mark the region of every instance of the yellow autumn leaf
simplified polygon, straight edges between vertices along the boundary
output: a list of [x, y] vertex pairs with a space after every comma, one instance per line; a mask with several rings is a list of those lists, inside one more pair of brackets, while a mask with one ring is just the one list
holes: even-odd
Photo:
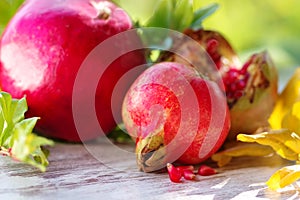
[[300, 101], [293, 104], [292, 108], [285, 116], [282, 121], [282, 127], [285, 128], [286, 128], [298, 134], [299, 136], [300, 132]]
[[237, 137], [238, 140], [244, 142], [251, 142], [249, 143], [255, 142], [259, 144], [268, 146], [272, 147], [275, 152], [283, 158], [290, 160], [295, 161], [299, 160], [300, 148], [300, 136], [293, 132], [287, 129], [281, 129], [279, 130], [274, 130], [267, 132], [252, 135], [240, 134]]
[[269, 119], [269, 122], [272, 129], [281, 129], [282, 127], [282, 121], [285, 116], [290, 110], [293, 106], [294, 103], [300, 101], [300, 68], [297, 68], [294, 74], [288, 82], [285, 88], [281, 94], [280, 94], [273, 111]]
[[256, 144], [245, 144], [237, 143], [237, 144], [223, 151], [219, 152], [215, 154], [211, 157], [213, 161], [217, 162], [218, 166], [221, 167], [222, 167], [226, 165], [231, 161], [232, 157], [251, 156], [267, 156], [275, 152], [269, 147]]
[[266, 183], [270, 189], [275, 190], [277, 190], [285, 187], [300, 179], [300, 165], [294, 165], [292, 166], [288, 166], [281, 169], [274, 173]]

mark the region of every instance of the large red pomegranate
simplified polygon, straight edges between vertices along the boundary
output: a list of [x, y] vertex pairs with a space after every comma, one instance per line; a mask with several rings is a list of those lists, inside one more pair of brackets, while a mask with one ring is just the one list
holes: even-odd
[[[82, 118], [82, 122], [86, 126], [85, 132], [79, 136], [75, 126], [72, 114], [72, 92], [75, 78], [82, 63], [91, 51], [103, 41], [112, 36], [132, 28], [132, 22], [126, 12], [109, 1], [99, 0], [28, 0], [11, 20], [1, 38], [0, 47], [1, 58], [0, 81], [2, 90], [9, 92], [16, 98], [26, 96], [29, 107], [28, 116], [41, 116], [36, 128], [37, 132], [49, 137], [77, 142], [92, 139], [100, 135], [89, 124], [89, 119]], [[116, 125], [111, 108], [111, 98], [114, 87], [122, 75], [134, 67], [144, 63], [144, 55], [139, 51], [134, 51], [123, 55], [114, 61], [107, 69], [99, 82], [95, 96], [97, 117], [104, 133], [111, 131]], [[120, 93], [114, 100], [121, 113], [121, 105], [124, 96]], [[123, 88], [125, 92], [136, 77], [126, 82]], [[98, 58], [101, 62], [104, 52], [99, 52]], [[101, 64], [97, 67], [108, 67]], [[81, 97], [85, 96], [84, 90]]]
[[138, 165], [141, 170], [148, 172], [157, 170], [166, 166], [167, 163], [176, 161], [188, 164], [196, 164], [207, 159], [221, 147], [228, 133], [230, 125], [230, 118], [225, 96], [222, 90], [218, 87], [217, 83], [206, 78], [197, 72], [194, 68], [173, 62], [162, 62], [151, 67], [144, 71], [133, 84], [126, 95], [123, 104], [122, 114], [124, 123], [130, 135], [136, 139], [136, 150]]

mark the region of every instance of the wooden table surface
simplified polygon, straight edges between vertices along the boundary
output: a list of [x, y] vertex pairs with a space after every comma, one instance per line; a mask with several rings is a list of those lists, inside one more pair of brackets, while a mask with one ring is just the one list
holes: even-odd
[[136, 168], [132, 145], [114, 145], [100, 142], [101, 141], [83, 145], [79, 144], [68, 144], [58, 143], [53, 147], [50, 148], [51, 154], [49, 158], [50, 162], [47, 172], [43, 173], [31, 167], [11, 160], [5, 157], [0, 157], [0, 199], [65, 199], [63, 200], [74, 199], [141, 199], [145, 200], [150, 199], [177, 199], [181, 200], [199, 199], [204, 200], [247, 199], [300, 199], [299, 190], [296, 184], [285, 189], [279, 193], [268, 190], [264, 182], [280, 167], [285, 165], [292, 164], [277, 157], [259, 158], [244, 157], [234, 159], [231, 164], [223, 168], [217, 168], [218, 174], [207, 177], [197, 177], [199, 181], [184, 181], [183, 183], [177, 184], [170, 182], [167, 173], [147, 173], [139, 172]]

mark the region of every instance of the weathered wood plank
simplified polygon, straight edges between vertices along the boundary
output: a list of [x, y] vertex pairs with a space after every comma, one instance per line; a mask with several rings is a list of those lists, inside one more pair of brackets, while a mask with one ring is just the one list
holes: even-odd
[[[35, 169], [26, 165], [16, 162], [4, 157], [0, 157], [0, 199], [83, 199], [164, 199], [258, 199], [297, 199], [299, 198], [297, 189], [293, 186], [280, 193], [269, 191], [264, 183], [269, 177], [273, 173], [280, 167], [289, 163], [277, 157], [261, 158], [242, 158], [234, 159], [232, 163], [228, 166], [220, 169], [217, 175], [206, 177], [198, 177], [199, 181], [185, 181], [180, 184], [175, 184], [170, 181], [166, 173], [154, 173], [148, 174], [137, 171], [134, 158], [132, 151], [133, 147], [126, 145], [118, 146], [120, 149], [116, 150], [114, 145], [94, 143], [85, 145], [57, 144], [51, 149], [50, 164], [46, 173], [42, 173]], [[127, 152], [128, 156], [119, 153], [121, 148], [125, 153]], [[97, 159], [89, 153], [98, 154]]]

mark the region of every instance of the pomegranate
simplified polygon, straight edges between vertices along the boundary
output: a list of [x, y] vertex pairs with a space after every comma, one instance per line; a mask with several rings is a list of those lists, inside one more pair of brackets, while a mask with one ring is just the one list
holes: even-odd
[[[1, 60], [0, 81], [2, 89], [12, 94], [13, 98], [20, 98], [26, 96], [29, 107], [28, 116], [41, 116], [36, 127], [37, 132], [49, 137], [76, 142], [92, 139], [102, 134], [95, 133], [93, 128], [89, 124], [89, 120], [81, 116], [86, 128], [84, 135], [78, 136], [72, 114], [72, 92], [75, 78], [81, 65], [90, 52], [103, 41], [112, 36], [132, 28], [132, 22], [126, 12], [109, 1], [99, 0], [28, 0], [11, 20], [2, 36], [0, 43]], [[119, 79], [132, 68], [145, 62], [144, 54], [140, 51], [135, 51], [123, 55], [110, 64], [99, 81], [95, 96], [97, 117], [104, 133], [111, 131], [116, 125], [111, 108], [111, 98], [114, 87]], [[123, 98], [130, 85], [140, 72], [137, 73], [123, 85], [123, 94], [121, 93], [114, 99], [121, 114], [121, 107]], [[103, 52], [99, 52], [98, 58], [101, 62]], [[88, 88], [87, 83], [82, 83], [84, 88]], [[86, 92], [82, 91], [83, 100]], [[100, 64], [99, 68], [107, 67]], [[82, 105], [84, 111], [84, 99]]]
[[[238, 57], [232, 47], [222, 35], [217, 32], [199, 29], [198, 31], [186, 30], [185, 34], [198, 42], [206, 51], [214, 62], [216, 67], [222, 76], [223, 84], [219, 84], [225, 89], [227, 96], [227, 102], [230, 109], [231, 125], [230, 133], [228, 137], [229, 141], [235, 138], [238, 133], [253, 133], [259, 128], [268, 126], [268, 119], [274, 107], [277, 96], [277, 88], [278, 78], [276, 69], [270, 57], [266, 51], [258, 54], [254, 54], [246, 63], [242, 65]], [[178, 51], [183, 52], [184, 58], [169, 52], [163, 53], [160, 59], [162, 61], [170, 61], [182, 63], [189, 65], [186, 61], [186, 59], [193, 60], [194, 63], [200, 63], [201, 69], [196, 69], [210, 77], [210, 79], [217, 81], [214, 74], [210, 68], [205, 65], [205, 56], [201, 55], [194, 55], [191, 50], [191, 45], [183, 40], [176, 40], [173, 47]]]
[[147, 172], [156, 171], [175, 161], [186, 164], [196, 164], [202, 162], [208, 158], [221, 147], [228, 133], [230, 126], [230, 121], [229, 112], [224, 93], [215, 82], [208, 79], [193, 68], [179, 63], [171, 62], [162, 62], [152, 66], [142, 73], [130, 88], [125, 97], [122, 110], [123, 121], [128, 132], [133, 138], [136, 138], [136, 146], [137, 162], [139, 169]]

